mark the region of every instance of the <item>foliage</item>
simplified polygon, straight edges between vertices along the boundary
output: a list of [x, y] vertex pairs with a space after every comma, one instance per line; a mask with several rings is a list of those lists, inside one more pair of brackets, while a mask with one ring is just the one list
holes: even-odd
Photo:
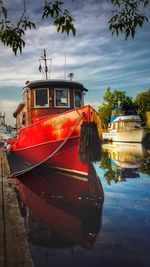
[[110, 121], [111, 112], [113, 107], [110, 105], [106, 103], [102, 103], [104, 104], [100, 105], [98, 112], [100, 116], [101, 120], [102, 126], [103, 129], [107, 129], [108, 127], [108, 125]]
[[109, 28], [112, 32], [112, 36], [114, 33], [118, 35], [117, 36], [122, 33], [124, 34], [126, 40], [130, 37], [134, 38], [137, 27], [142, 27], [144, 22], [148, 20], [147, 16], [143, 13], [144, 8], [149, 4], [149, 0], [111, 0], [112, 3], [114, 7], [113, 14], [114, 14], [110, 19], [108, 23], [109, 23]]
[[140, 162], [140, 165], [139, 172], [146, 174], [150, 176], [150, 166], [149, 161], [150, 163], [150, 157], [145, 157], [147, 158], [142, 158]]
[[[25, 46], [25, 42], [23, 38], [24, 37], [27, 30], [36, 29], [36, 25], [26, 16], [25, 15], [27, 11], [26, 10], [26, 5], [25, 0], [23, 0], [24, 7], [23, 12], [20, 19], [19, 20], [16, 24], [14, 24], [9, 20], [8, 19], [8, 10], [5, 5], [4, 5], [2, 0], [0, 0], [0, 41], [5, 45], [10, 47], [14, 53], [16, 55], [18, 51], [22, 54], [22, 50]], [[75, 28], [73, 24], [73, 19], [70, 15], [67, 9], [63, 10], [62, 6], [64, 5], [62, 2], [58, 1], [48, 2], [46, 0], [43, 9], [42, 19], [49, 18], [47, 17], [52, 17], [54, 21], [54, 25], [56, 26], [58, 32], [60, 31], [61, 33], [66, 32], [68, 36], [70, 31], [72, 32], [74, 36], [76, 32]]]
[[122, 91], [114, 90], [112, 92], [110, 88], [107, 88], [104, 96], [103, 97], [103, 98], [105, 101], [106, 102], [101, 105], [100, 106], [98, 111], [100, 115], [102, 123], [102, 127], [105, 128], [107, 128], [109, 123], [112, 110], [113, 109], [118, 106], [119, 103], [124, 104], [133, 104], [132, 98], [126, 95], [126, 91]]
[[111, 158], [108, 152], [105, 152], [103, 151], [101, 159], [99, 163], [99, 168], [103, 169], [104, 171], [104, 176], [106, 181], [108, 185], [111, 185], [111, 182], [115, 182], [116, 183], [120, 182], [125, 181], [125, 178], [121, 177], [118, 177], [118, 176], [112, 168], [111, 162]]
[[104, 171], [109, 170], [110, 172], [111, 168], [111, 162], [108, 152], [103, 149], [102, 152], [101, 160], [99, 162], [99, 168], [103, 169]]
[[[149, 20], [146, 16], [142, 11], [148, 6], [150, 0], [111, 0], [113, 8], [114, 6], [113, 14], [109, 21], [109, 28], [112, 32], [112, 34], [116, 33], [118, 35], [122, 32], [125, 36], [126, 41], [129, 36], [134, 37], [136, 30], [138, 26], [142, 27], [144, 22]], [[3, 0], [0, 0], [0, 41], [5, 45], [11, 48], [15, 55], [19, 52], [22, 53], [22, 49], [25, 47], [25, 43], [24, 38], [26, 31], [32, 29], [36, 29], [36, 24], [31, 21], [25, 14], [27, 13], [26, 6], [26, 0], [22, 0], [24, 7], [21, 17], [15, 25], [8, 19], [8, 8], [4, 5]], [[56, 28], [58, 32], [65, 33], [69, 35], [71, 31], [74, 37], [76, 32], [74, 25], [74, 20], [69, 13], [67, 9], [64, 8], [64, 3], [56, 0], [54, 0], [49, 2], [45, 1], [41, 14], [43, 19], [48, 19], [49, 17], [53, 19], [53, 23]]]
[[134, 102], [139, 105], [139, 114], [142, 120], [145, 121], [146, 121], [146, 111], [150, 111], [150, 89], [147, 90], [147, 91], [137, 94], [136, 98], [135, 98]]
[[126, 180], [126, 179], [122, 177], [118, 177], [114, 171], [113, 170], [109, 170], [105, 172], [104, 176], [106, 180], [108, 185], [112, 185], [111, 184], [112, 181], [116, 183], [121, 182], [125, 182]]
[[28, 29], [35, 28], [35, 24], [30, 21], [29, 20], [27, 17], [23, 17], [25, 18], [18, 22], [16, 26], [10, 23], [12, 22], [8, 21], [4, 21], [4, 20], [0, 22], [0, 39], [3, 44], [11, 47], [15, 55], [16, 55], [18, 50], [22, 53], [22, 48], [25, 47], [25, 42], [23, 39], [24, 34], [25, 36], [25, 31]]
[[22, 53], [22, 49], [25, 45], [25, 40], [24, 42], [23, 37], [25, 34], [26, 30], [30, 29], [35, 28], [35, 24], [28, 19], [25, 15], [26, 9], [24, 4], [24, 10], [20, 19], [17, 23], [16, 25], [12, 24], [7, 18], [8, 18], [8, 11], [4, 5], [3, 6], [3, 1], [0, 1], [0, 39], [3, 44], [11, 47], [15, 55], [16, 55], [18, 50]]
[[67, 34], [68, 35], [71, 30], [74, 36], [75, 36], [76, 31], [74, 26], [73, 23], [74, 19], [70, 16], [68, 11], [67, 9], [63, 10], [61, 8], [63, 4], [63, 3], [59, 1], [55, 1], [54, 3], [45, 1], [45, 5], [43, 9], [43, 14], [42, 19], [50, 17], [54, 18], [54, 24], [57, 28], [58, 33], [60, 31], [61, 33], [66, 32]]

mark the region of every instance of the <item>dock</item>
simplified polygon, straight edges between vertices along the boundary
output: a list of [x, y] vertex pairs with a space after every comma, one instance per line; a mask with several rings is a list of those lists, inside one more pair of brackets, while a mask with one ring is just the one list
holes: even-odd
[[3, 147], [0, 147], [0, 267], [33, 267], [34, 265], [32, 261], [27, 239], [26, 238], [26, 234], [24, 224], [21, 218], [17, 199], [15, 191], [12, 185], [12, 179], [8, 178], [9, 172], [9, 168], [8, 166], [6, 154]]

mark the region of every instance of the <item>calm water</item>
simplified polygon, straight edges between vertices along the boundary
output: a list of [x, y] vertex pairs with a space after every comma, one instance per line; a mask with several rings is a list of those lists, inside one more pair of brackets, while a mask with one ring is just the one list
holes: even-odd
[[[89, 185], [85, 180], [79, 180], [68, 176], [55, 173], [48, 173], [41, 171], [24, 176], [19, 180], [15, 180], [16, 187], [18, 191], [19, 202], [21, 214], [26, 226], [28, 240], [35, 267], [84, 266], [124, 266], [132, 266], [146, 267], [150, 266], [150, 164], [150, 150], [146, 150], [140, 145], [115, 145], [113, 146], [108, 144], [103, 146], [103, 154], [100, 162], [94, 165], [99, 181], [92, 168]], [[91, 180], [92, 175], [95, 181]], [[103, 190], [104, 192], [104, 203], [103, 200]]]

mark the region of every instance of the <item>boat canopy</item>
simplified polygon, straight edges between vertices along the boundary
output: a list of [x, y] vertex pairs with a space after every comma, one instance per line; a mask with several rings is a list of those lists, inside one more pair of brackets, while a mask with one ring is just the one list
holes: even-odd
[[118, 107], [113, 109], [112, 112], [120, 110], [118, 111], [122, 110], [124, 111], [127, 110], [137, 110], [139, 107], [139, 105], [120, 105], [122, 106], [118, 106]]
[[112, 112], [110, 121], [111, 123], [119, 116], [133, 115], [137, 115], [137, 111], [139, 107], [138, 105], [122, 105], [112, 110]]
[[30, 88], [30, 89], [34, 88], [38, 88], [49, 87], [47, 88], [54, 87], [61, 88], [66, 87], [70, 89], [76, 89], [87, 92], [89, 90], [87, 89], [80, 83], [68, 80], [37, 80], [35, 81], [30, 81], [32, 82], [28, 81], [27, 80], [26, 85], [23, 89], [25, 90]]

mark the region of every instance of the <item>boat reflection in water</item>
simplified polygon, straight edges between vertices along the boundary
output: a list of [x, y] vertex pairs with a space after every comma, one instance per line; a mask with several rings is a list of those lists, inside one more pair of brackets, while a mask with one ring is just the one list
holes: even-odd
[[[119, 143], [115, 144], [114, 143], [110, 144], [105, 144], [103, 147], [104, 154], [102, 160], [101, 164], [100, 162], [101, 167], [107, 170], [105, 173], [105, 177], [109, 185], [111, 180], [114, 180], [115, 182], [124, 181], [128, 178], [136, 178], [140, 177], [139, 169], [140, 169], [142, 159], [146, 158], [148, 155], [146, 149], [144, 148], [142, 144], [134, 143], [135, 144], [125, 143]], [[107, 155], [105, 153], [106, 151]]]
[[60, 173], [44, 168], [37, 169], [36, 171], [24, 174], [18, 178], [13, 179], [13, 183], [16, 189], [19, 201], [20, 210], [22, 215], [24, 218], [29, 242], [36, 247], [49, 248], [61, 248], [72, 247], [78, 245], [84, 248], [88, 249], [92, 246], [101, 227], [102, 205], [103, 205], [104, 197], [102, 186], [100, 180], [95, 171], [93, 165], [90, 165], [90, 169], [88, 177], [76, 176], [64, 173]]

